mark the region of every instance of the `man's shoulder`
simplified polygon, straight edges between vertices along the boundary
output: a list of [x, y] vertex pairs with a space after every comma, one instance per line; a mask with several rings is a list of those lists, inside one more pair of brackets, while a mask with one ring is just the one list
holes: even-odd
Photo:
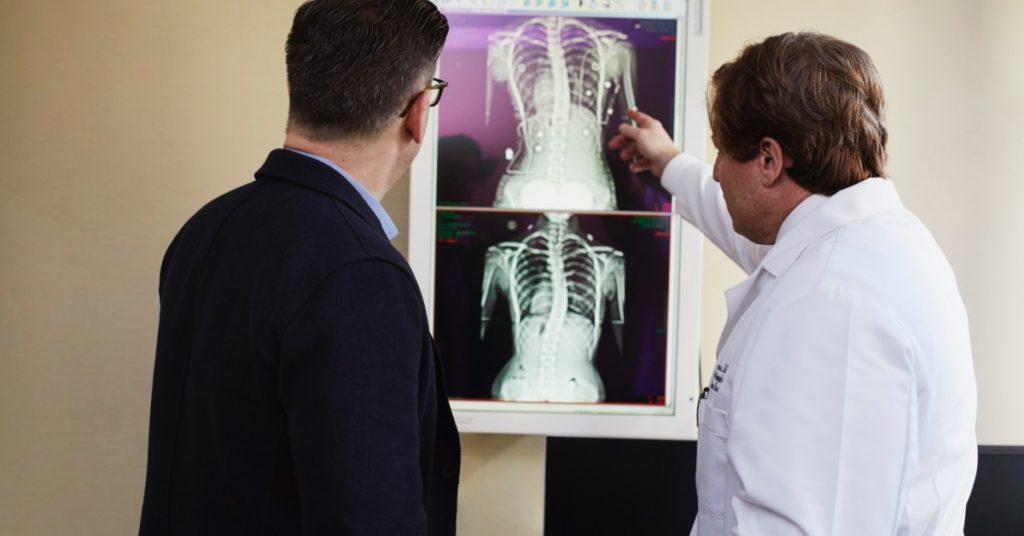
[[367, 215], [351, 205], [362, 200], [345, 200], [320, 191], [282, 180], [267, 179], [253, 181], [225, 192], [204, 205], [185, 223], [172, 245], [172, 249], [202, 250], [212, 248], [237, 262], [254, 264], [281, 264], [284, 268], [283, 276], [316, 278], [344, 264], [365, 259], [377, 259], [390, 263], [411, 274], [404, 259], [391, 244], [376, 222], [367, 221]]
[[811, 244], [794, 266], [793, 274], [787, 274], [796, 287], [828, 296], [839, 296], [875, 304], [900, 316], [932, 315], [940, 312], [921, 307], [939, 295], [958, 295], [955, 279], [950, 265], [932, 236], [922, 223], [909, 211], [901, 209], [881, 213], [843, 225]]
[[374, 260], [393, 265], [411, 276], [411, 272], [405, 260], [384, 234], [378, 222], [352, 204], [362, 203], [362, 199], [340, 199], [322, 192], [285, 182], [270, 180], [264, 190], [252, 199], [253, 218], [265, 220], [262, 231], [267, 235], [268, 244], [282, 253], [299, 261], [306, 258], [314, 265], [330, 268], [364, 260]]
[[188, 219], [183, 227], [183, 231], [187, 229], [197, 230], [212, 225], [219, 225], [236, 209], [255, 192], [262, 186], [255, 182], [250, 182], [234, 188], [217, 196], [203, 205]]
[[250, 279], [257, 293], [269, 293], [275, 296], [270, 300], [286, 318], [309, 297], [332, 274], [353, 272], [343, 267], [360, 264], [379, 268], [384, 280], [393, 281], [398, 278], [415, 286], [415, 279], [407, 263], [379, 228], [375, 228], [360, 211], [334, 196], [287, 181], [270, 179], [254, 181], [222, 194], [205, 205], [186, 224], [168, 251], [167, 267], [178, 254], [178, 265], [188, 270], [199, 268], [206, 272], [242, 274]]
[[248, 233], [259, 238], [268, 254], [283, 249], [294, 253], [313, 248], [318, 255], [340, 256], [336, 262], [348, 262], [363, 257], [378, 257], [394, 259], [391, 244], [377, 226], [351, 204], [356, 201], [340, 199], [322, 192], [285, 181], [275, 180], [257, 180], [235, 188], [217, 197], [202, 207], [187, 223], [186, 227], [206, 228], [212, 225], [223, 226], [222, 232], [231, 235]]
[[904, 209], [883, 212], [868, 218], [852, 222], [839, 228], [836, 233], [829, 261], [829, 273], [837, 276], [857, 279], [864, 278], [879, 281], [890, 281], [905, 285], [913, 285], [923, 283], [921, 275], [928, 272], [949, 272], [949, 265], [946, 257], [930, 232], [914, 214]]

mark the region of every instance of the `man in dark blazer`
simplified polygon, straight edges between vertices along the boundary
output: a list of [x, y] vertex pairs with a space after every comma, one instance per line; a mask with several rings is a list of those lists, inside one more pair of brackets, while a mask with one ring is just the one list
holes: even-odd
[[431, 79], [449, 25], [428, 0], [311, 0], [298, 9], [287, 45], [290, 110], [285, 148], [272, 151], [252, 182], [211, 201], [185, 224], [165, 254], [160, 276], [161, 309], [152, 400], [148, 467], [140, 534], [211, 534], [454, 535], [459, 462], [459, 443], [420, 291], [407, 263], [389, 242], [397, 231], [378, 201], [409, 167], [423, 140], [429, 107], [437, 103], [443, 83]]

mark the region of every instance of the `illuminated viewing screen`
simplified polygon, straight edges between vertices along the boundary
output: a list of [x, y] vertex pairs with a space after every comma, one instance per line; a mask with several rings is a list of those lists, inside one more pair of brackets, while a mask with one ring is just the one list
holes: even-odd
[[[452, 28], [439, 61], [438, 76], [450, 83], [437, 110], [431, 169], [429, 218], [431, 246], [426, 267], [435, 340], [443, 360], [446, 388], [460, 425], [490, 412], [528, 414], [673, 416], [679, 409], [677, 392], [680, 319], [680, 268], [699, 259], [699, 245], [683, 248], [681, 219], [672, 213], [673, 199], [650, 174], [635, 175], [608, 144], [633, 106], [657, 118], [679, 140], [681, 114], [685, 20], [665, 7], [662, 11], [458, 9], [459, 2], [440, 2]], [[696, 343], [686, 353], [696, 378]], [[685, 400], [691, 399], [693, 385], [686, 385]]]

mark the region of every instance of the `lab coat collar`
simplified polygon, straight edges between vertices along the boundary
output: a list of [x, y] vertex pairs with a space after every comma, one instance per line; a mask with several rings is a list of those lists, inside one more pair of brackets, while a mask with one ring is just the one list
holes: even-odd
[[789, 268], [810, 243], [842, 225], [880, 213], [891, 210], [902, 209], [903, 205], [891, 181], [884, 178], [869, 178], [823, 199], [813, 196], [805, 200], [793, 210], [781, 227], [778, 240], [768, 253], [760, 266], [777, 278]]

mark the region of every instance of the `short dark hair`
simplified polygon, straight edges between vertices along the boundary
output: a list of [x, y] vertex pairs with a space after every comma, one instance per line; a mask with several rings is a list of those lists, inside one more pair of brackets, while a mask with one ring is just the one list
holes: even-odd
[[709, 92], [709, 115], [713, 139], [720, 150], [742, 163], [755, 157], [762, 138], [773, 137], [794, 163], [786, 172], [798, 183], [812, 192], [829, 195], [870, 177], [885, 177], [887, 132], [883, 113], [884, 94], [879, 75], [869, 55], [856, 46], [826, 35], [808, 32], [776, 35], [746, 47], [734, 61], [721, 66], [713, 75]]
[[398, 115], [408, 103], [429, 81], [449, 29], [447, 20], [430, 0], [309, 0], [297, 9], [286, 46], [286, 58], [290, 105], [289, 124], [302, 128], [305, 134], [320, 142], [348, 137], [366, 137], [379, 133], [387, 122]]

